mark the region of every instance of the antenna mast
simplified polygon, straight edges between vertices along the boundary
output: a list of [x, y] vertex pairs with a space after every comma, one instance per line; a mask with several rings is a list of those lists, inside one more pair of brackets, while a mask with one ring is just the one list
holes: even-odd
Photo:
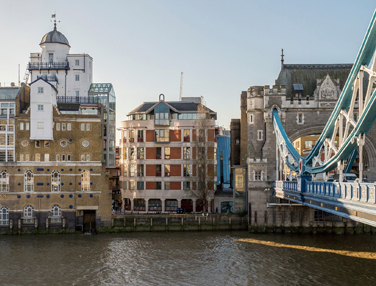
[[182, 101], [182, 95], [183, 81], [183, 72], [181, 72], [180, 87], [179, 101]]

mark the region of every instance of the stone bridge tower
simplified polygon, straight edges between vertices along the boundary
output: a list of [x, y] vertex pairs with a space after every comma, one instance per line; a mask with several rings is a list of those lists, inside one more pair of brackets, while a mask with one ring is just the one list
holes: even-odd
[[[273, 182], [282, 176], [283, 168], [278, 155], [272, 119], [272, 112], [275, 107], [279, 110], [283, 126], [291, 142], [303, 136], [320, 135], [333, 109], [350, 72], [352, 64], [314, 65], [288, 65], [282, 63], [282, 67], [273, 87], [265, 86], [251, 86], [247, 92], [247, 103], [241, 105], [241, 150], [246, 150], [248, 173], [248, 194], [250, 225], [258, 229], [262, 226], [285, 225], [287, 221], [293, 225], [309, 225], [314, 219], [314, 211], [305, 207], [294, 206], [294, 208], [272, 198]], [[372, 180], [376, 180], [376, 172], [371, 168], [375, 166], [376, 150], [376, 128], [372, 128], [366, 139], [365, 154], [364, 162], [366, 162], [364, 174]], [[296, 146], [302, 152], [305, 146]]]

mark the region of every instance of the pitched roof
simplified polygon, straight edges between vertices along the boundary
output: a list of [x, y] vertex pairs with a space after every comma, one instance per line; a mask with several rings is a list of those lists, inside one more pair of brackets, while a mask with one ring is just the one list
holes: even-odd
[[339, 79], [340, 90], [342, 90], [353, 64], [284, 64], [275, 82], [276, 85], [286, 85], [286, 96], [289, 97], [293, 95], [293, 84], [302, 84], [304, 89], [303, 95], [313, 95], [315, 89], [317, 84], [317, 79], [324, 78], [328, 73], [332, 79]]

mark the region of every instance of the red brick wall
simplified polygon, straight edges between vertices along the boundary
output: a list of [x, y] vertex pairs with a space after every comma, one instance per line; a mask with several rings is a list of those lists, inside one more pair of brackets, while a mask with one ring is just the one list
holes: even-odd
[[179, 164], [173, 164], [175, 165], [171, 165], [171, 176], [181, 176], [181, 165]]
[[170, 185], [170, 189], [173, 190], [181, 190], [181, 182], [171, 182]]
[[147, 164], [146, 167], [146, 176], [156, 176], [156, 165], [151, 165]]
[[173, 142], [180, 142], [181, 140], [181, 130], [170, 130], [170, 141]]
[[208, 159], [214, 159], [214, 147], [208, 147], [207, 149], [207, 153]]
[[146, 159], [156, 159], [156, 147], [146, 147]]
[[210, 142], [214, 141], [215, 138], [214, 129], [208, 129], [207, 131], [208, 141], [212, 141]]
[[147, 181], [146, 184], [146, 190], [154, 190], [155, 188], [155, 182], [151, 182]]
[[196, 141], [196, 129], [193, 129], [192, 132], [192, 140], [193, 142]]
[[171, 147], [170, 150], [171, 159], [181, 159], [181, 147]]
[[192, 155], [191, 159], [196, 159], [196, 147], [192, 147], [191, 150], [192, 148], [192, 152], [191, 157]]
[[154, 130], [146, 130], [146, 142], [154, 142]]

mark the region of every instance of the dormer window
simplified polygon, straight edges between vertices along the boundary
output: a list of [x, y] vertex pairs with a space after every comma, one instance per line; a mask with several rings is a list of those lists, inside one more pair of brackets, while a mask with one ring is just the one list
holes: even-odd
[[169, 120], [169, 116], [170, 110], [165, 104], [159, 104], [154, 110], [155, 120], [154, 118], [155, 124], [156, 125], [168, 125], [170, 124]]

